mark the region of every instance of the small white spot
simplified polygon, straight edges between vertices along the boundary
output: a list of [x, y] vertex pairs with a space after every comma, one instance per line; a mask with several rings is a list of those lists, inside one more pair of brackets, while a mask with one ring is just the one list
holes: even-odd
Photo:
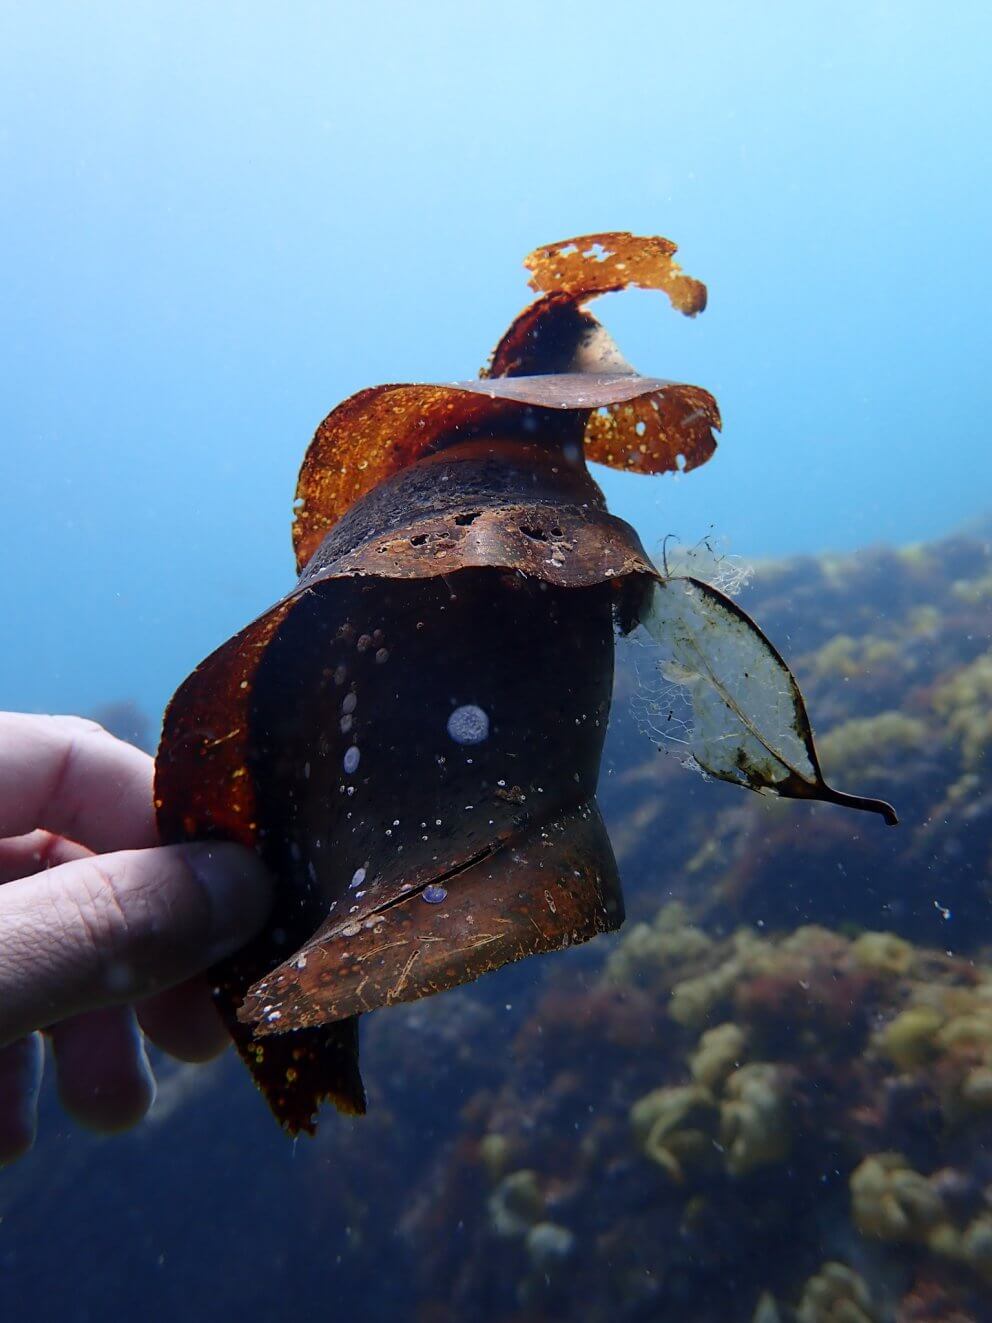
[[350, 885], [350, 889], [355, 889], [361, 886], [365, 880], [367, 871], [363, 865], [354, 872]]
[[483, 742], [488, 738], [490, 725], [488, 714], [479, 706], [472, 704], [457, 706], [449, 716], [447, 724], [447, 734], [459, 745], [475, 745]]
[[344, 771], [347, 775], [351, 775], [356, 772], [360, 762], [360, 749], [355, 745], [351, 745], [346, 751], [343, 760], [343, 767]]

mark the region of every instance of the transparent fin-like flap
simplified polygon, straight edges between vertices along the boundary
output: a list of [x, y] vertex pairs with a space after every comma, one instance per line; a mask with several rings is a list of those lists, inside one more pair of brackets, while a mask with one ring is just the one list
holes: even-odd
[[683, 690], [692, 708], [686, 739], [691, 757], [707, 774], [757, 791], [786, 797], [818, 799], [880, 814], [890, 825], [898, 821], [893, 808], [883, 801], [836, 792], [823, 780], [803, 699], [794, 676], [774, 646], [741, 608], [713, 586], [693, 577], [662, 578], [648, 596], [641, 622], [663, 650], [661, 667], [666, 680]]

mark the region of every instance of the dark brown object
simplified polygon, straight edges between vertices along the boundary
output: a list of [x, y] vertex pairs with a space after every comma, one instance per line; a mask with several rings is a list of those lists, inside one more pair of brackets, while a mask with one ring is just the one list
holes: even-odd
[[[314, 1130], [316, 1109], [325, 1097], [349, 1111], [364, 1111], [355, 1017], [377, 1007], [441, 991], [526, 955], [554, 950], [618, 926], [624, 917], [615, 863], [594, 797], [612, 690], [614, 626], [631, 629], [658, 574], [630, 526], [609, 514], [585, 458], [648, 473], [701, 464], [713, 453], [720, 414], [703, 389], [636, 375], [582, 302], [632, 283], [663, 290], [688, 315], [705, 306], [705, 288], [678, 271], [670, 242], [612, 233], [539, 250], [527, 261], [542, 296], [518, 318], [497, 347], [486, 379], [449, 386], [394, 385], [362, 391], [336, 408], [318, 429], [301, 467], [293, 532], [300, 579], [286, 597], [206, 659], [178, 690], [166, 714], [156, 773], [156, 801], [163, 840], [231, 839], [257, 849], [278, 880], [276, 910], [260, 938], [214, 971], [217, 1003], [273, 1112], [290, 1133]], [[457, 710], [482, 711], [487, 729], [475, 743], [456, 738], [447, 724]]]

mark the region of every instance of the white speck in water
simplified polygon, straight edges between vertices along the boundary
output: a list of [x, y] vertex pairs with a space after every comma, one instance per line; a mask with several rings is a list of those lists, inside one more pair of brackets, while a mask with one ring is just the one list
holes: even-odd
[[310, 776], [311, 769], [309, 761], [304, 763], [304, 778], [309, 780]]
[[422, 895], [425, 902], [431, 904], [439, 904], [446, 899], [447, 893], [444, 887], [436, 884], [430, 884], [424, 888]]
[[483, 742], [488, 738], [490, 725], [488, 715], [479, 705], [467, 704], [455, 708], [449, 716], [447, 724], [447, 733], [457, 743], [463, 745], [475, 745]]
[[353, 715], [347, 714], [340, 719], [340, 729], [342, 734], [346, 734], [350, 733], [354, 723]]
[[341, 704], [341, 710], [344, 715], [353, 713], [357, 705], [357, 695], [353, 692], [349, 692], [344, 698]]
[[351, 775], [356, 772], [360, 761], [360, 751], [356, 745], [351, 745], [345, 752], [343, 760], [343, 769], [346, 774]]
[[352, 890], [362, 885], [366, 877], [366, 869], [364, 866], [356, 869], [349, 885]]

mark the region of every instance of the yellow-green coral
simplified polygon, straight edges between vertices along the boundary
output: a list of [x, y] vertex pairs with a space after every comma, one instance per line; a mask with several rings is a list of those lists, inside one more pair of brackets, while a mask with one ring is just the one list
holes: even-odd
[[746, 1034], [737, 1024], [727, 1022], [703, 1032], [696, 1049], [689, 1061], [691, 1074], [696, 1082], [711, 1090], [719, 1089], [731, 1073], [743, 1063], [746, 1051]]
[[540, 1220], [544, 1210], [544, 1198], [535, 1172], [530, 1169], [521, 1169], [504, 1177], [489, 1197], [488, 1208], [491, 1226], [497, 1235], [507, 1238], [526, 1235], [531, 1226]]
[[911, 1168], [904, 1157], [897, 1153], [881, 1153], [867, 1157], [853, 1172], [850, 1179], [853, 1218], [861, 1234], [877, 1239], [901, 1242], [926, 1242], [930, 1234], [945, 1218], [942, 1200], [925, 1177]]
[[687, 1166], [697, 1166], [713, 1157], [717, 1118], [716, 1105], [710, 1092], [697, 1084], [657, 1089], [638, 1100], [630, 1110], [630, 1122], [636, 1139], [647, 1156], [661, 1167], [673, 1180], [683, 1181]]
[[873, 1048], [903, 1071], [915, 1071], [932, 1065], [937, 1067], [938, 1093], [946, 1122], [957, 1125], [980, 1111], [992, 1110], [992, 986], [986, 970], [984, 979], [972, 987], [941, 986], [932, 982], [913, 982], [908, 1006], [874, 1034]]
[[784, 1084], [784, 1071], [774, 1064], [761, 1062], [748, 1064], [733, 1072], [727, 1080], [720, 1109], [720, 1138], [726, 1149], [726, 1167], [734, 1175], [743, 1175], [757, 1168], [783, 1161], [791, 1150], [792, 1137], [789, 1116], [788, 1091]]
[[917, 752], [925, 746], [928, 738], [926, 723], [898, 711], [887, 711], [868, 718], [851, 719], [828, 732], [818, 741], [821, 763], [836, 774], [863, 775], [890, 773], [905, 755]]
[[873, 972], [894, 975], [906, 975], [912, 967], [914, 956], [912, 944], [891, 933], [870, 931], [863, 933], [852, 943], [851, 952], [860, 966]]
[[509, 1160], [511, 1146], [509, 1141], [504, 1135], [497, 1133], [490, 1133], [482, 1137], [479, 1146], [479, 1155], [486, 1169], [491, 1181], [495, 1182], [504, 1174]]
[[857, 640], [845, 633], [836, 636], [823, 646], [813, 655], [812, 662], [813, 669], [818, 676], [850, 678], [858, 674], [859, 668], [857, 657], [859, 645]]
[[959, 580], [954, 583], [951, 590], [954, 596], [964, 602], [971, 604], [978, 604], [988, 601], [992, 601], [992, 570], [983, 576], [973, 579]]
[[938, 1054], [937, 1035], [945, 1019], [935, 1007], [924, 1005], [913, 1005], [900, 1013], [879, 1031], [874, 1040], [878, 1049], [901, 1070], [908, 1071], [922, 1066]]
[[845, 1264], [838, 1262], [827, 1262], [806, 1283], [796, 1315], [797, 1323], [873, 1323], [877, 1316], [872, 1307], [871, 1295], [864, 1279]]
[[770, 1292], [764, 1291], [760, 1296], [750, 1323], [781, 1323], [781, 1315], [774, 1297]]
[[972, 771], [981, 765], [992, 742], [992, 651], [987, 651], [958, 671], [935, 692], [934, 699], [935, 710], [943, 719], [948, 730], [960, 746], [965, 767]]
[[732, 954], [715, 968], [676, 983], [671, 992], [670, 1014], [674, 1020], [688, 1028], [701, 1028], [715, 1008], [729, 997], [745, 970], [756, 970], [762, 961], [773, 957], [774, 949], [764, 942], [751, 929], [741, 929], [732, 938]]
[[939, 1172], [928, 1178], [910, 1168], [901, 1154], [888, 1153], [874, 1155], [864, 1160], [851, 1176], [851, 1185], [854, 1220], [862, 1234], [878, 1239], [923, 1245], [934, 1255], [962, 1263], [987, 1281], [992, 1281], [992, 1213], [980, 1212], [963, 1226], [955, 1222], [944, 1203], [939, 1188], [946, 1173]]
[[641, 923], [634, 925], [608, 959], [606, 968], [609, 978], [624, 983], [635, 982], [663, 971], [670, 979], [677, 978], [680, 970], [697, 962], [711, 950], [713, 943], [708, 935], [690, 923], [686, 907], [677, 901], [663, 906], [651, 924]]

